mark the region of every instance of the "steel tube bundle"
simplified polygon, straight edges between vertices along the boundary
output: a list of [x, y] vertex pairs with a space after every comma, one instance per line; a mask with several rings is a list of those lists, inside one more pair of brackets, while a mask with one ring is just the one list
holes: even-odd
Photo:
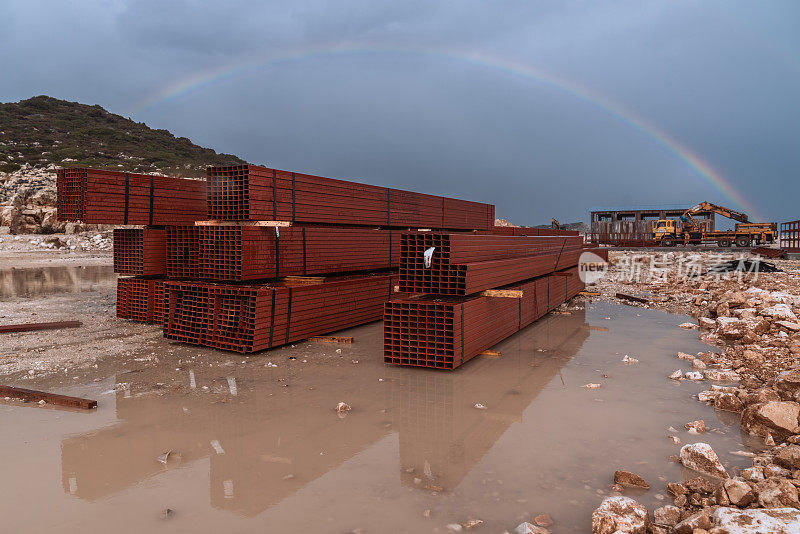
[[444, 369], [454, 369], [478, 354], [513, 334], [574, 296], [584, 288], [575, 267], [502, 288], [522, 291], [522, 298], [495, 297], [475, 295], [464, 297], [427, 295], [411, 298], [401, 298], [386, 303], [384, 309], [384, 355], [386, 363]]
[[[467, 295], [487, 289], [491, 289], [577, 265], [580, 255], [584, 251], [582, 238], [578, 236], [552, 237], [526, 237], [459, 234], [420, 233], [416, 234], [404, 234], [401, 238], [400, 273], [400, 288], [403, 292], [446, 295]], [[425, 252], [432, 249], [430, 264], [426, 267]]]
[[164, 297], [164, 279], [129, 277], [118, 277], [116, 312], [118, 318], [130, 319], [143, 322], [163, 323]]
[[79, 221], [91, 224], [148, 225], [164, 225], [188, 223], [204, 219], [206, 215], [206, 181], [83, 168], [71, 168], [57, 170], [57, 212], [59, 221]]
[[493, 226], [492, 233], [496, 235], [513, 236], [576, 236], [580, 234], [577, 230], [568, 230], [544, 228], [516, 227], [501, 226]]
[[[400, 232], [396, 231], [364, 228], [308, 227], [288, 227], [280, 228], [249, 226], [199, 226], [199, 269], [198, 278], [220, 281], [242, 281], [275, 278], [294, 275], [310, 275], [387, 269], [399, 266]], [[170, 250], [170, 257], [176, 256], [176, 252]]]
[[165, 307], [164, 336], [170, 339], [245, 353], [255, 352], [338, 330], [348, 328], [381, 319], [383, 303], [390, 298], [395, 277], [389, 273], [356, 276], [331, 277], [320, 283], [300, 283], [285, 281], [263, 284], [232, 285], [197, 282], [166, 282], [165, 287]]
[[780, 247], [788, 252], [795, 253], [800, 252], [800, 220], [796, 221], [793, 221], [781, 223], [780, 232]]
[[404, 191], [382, 187], [250, 165], [240, 166], [210, 167], [207, 172], [208, 192], [208, 218], [214, 220], [272, 220], [321, 224], [492, 230], [494, 221], [494, 205]]
[[113, 258], [114, 272], [124, 275], [143, 276], [162, 275], [166, 274], [166, 230], [156, 228], [126, 228], [113, 230]]

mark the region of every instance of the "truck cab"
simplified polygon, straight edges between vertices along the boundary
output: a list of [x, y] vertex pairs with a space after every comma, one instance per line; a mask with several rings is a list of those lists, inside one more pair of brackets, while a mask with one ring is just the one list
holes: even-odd
[[659, 219], [653, 223], [653, 240], [660, 243], [664, 238], [672, 238], [676, 237], [678, 232], [677, 225], [677, 221], [670, 219]]

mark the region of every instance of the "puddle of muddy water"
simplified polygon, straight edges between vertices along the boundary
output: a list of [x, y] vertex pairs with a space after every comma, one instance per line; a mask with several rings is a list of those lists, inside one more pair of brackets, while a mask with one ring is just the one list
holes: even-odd
[[74, 293], [90, 291], [116, 286], [116, 276], [112, 266], [52, 266], [54, 267], [14, 268], [0, 270], [0, 301], [16, 298], [26, 298], [39, 297], [59, 293]]
[[[668, 459], [680, 449], [666, 438], [672, 425], [684, 442], [710, 442], [728, 467], [749, 465], [749, 460], [729, 453], [742, 448], [738, 426], [717, 417], [713, 410], [690, 397], [704, 385], [669, 381], [666, 375], [685, 364], [675, 353], [706, 350], [693, 333], [676, 327], [687, 318], [652, 310], [598, 303], [565, 315], [549, 315], [496, 347], [501, 357], [479, 357], [454, 372], [384, 366], [382, 359], [382, 325], [378, 323], [347, 331], [357, 339], [353, 345], [305, 344], [248, 357], [162, 342], [157, 347], [158, 364], [148, 364], [149, 353], [114, 362], [114, 374], [87, 385], [37, 384], [100, 400], [99, 411], [88, 415], [0, 404], [4, 440], [0, 440], [0, 463], [6, 482], [0, 491], [5, 527], [11, 531], [220, 532], [447, 532], [446, 524], [483, 519], [479, 532], [503, 532], [543, 512], [555, 519], [554, 532], [588, 532], [591, 512], [608, 493], [615, 469], [633, 470], [650, 482], [652, 489], [635, 497], [651, 508], [670, 502], [664, 484], [690, 475]], [[713, 431], [694, 437], [682, 429], [685, 422], [702, 418]], [[333, 409], [342, 400], [353, 408], [341, 418]], [[168, 450], [176, 452], [165, 467], [156, 458]], [[621, 361], [626, 353], [640, 361], [630, 366]], [[169, 520], [160, 518], [164, 508], [175, 510]], [[586, 383], [601, 383], [600, 389], [586, 390]]]

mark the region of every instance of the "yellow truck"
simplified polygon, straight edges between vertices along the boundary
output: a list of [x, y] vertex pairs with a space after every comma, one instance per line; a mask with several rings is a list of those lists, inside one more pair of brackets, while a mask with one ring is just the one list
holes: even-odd
[[[672, 219], [660, 219], [654, 222], [653, 229], [653, 239], [657, 245], [668, 246], [674, 246], [680, 244], [693, 244], [714, 243], [722, 247], [728, 247], [734, 244], [739, 247], [748, 247], [754, 244], [773, 243], [777, 238], [777, 223], [752, 223], [746, 214], [707, 202], [702, 202], [685, 211], [681, 216], [679, 221]], [[735, 229], [730, 231], [703, 231], [692, 215], [711, 212], [736, 221]]]

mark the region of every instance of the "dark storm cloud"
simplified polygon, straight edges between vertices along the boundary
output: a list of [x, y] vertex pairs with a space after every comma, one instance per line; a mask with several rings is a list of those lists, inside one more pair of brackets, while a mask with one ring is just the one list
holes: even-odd
[[[291, 2], [89, 1], [76, 4], [28, 1], [0, 2], [0, 63], [3, 79], [0, 100], [11, 101], [42, 93], [101, 106], [255, 162], [328, 175], [495, 202], [498, 214], [520, 223], [586, 219], [588, 207], [599, 204], [697, 202], [703, 200], [734, 204], [724, 190], [699, 174], [658, 136], [660, 130], [717, 169], [746, 205], [767, 218], [799, 218], [800, 172], [800, 35], [796, 30], [800, 6], [794, 2], [500, 2], [411, 0], [390, 2], [303, 0]], [[582, 97], [549, 82], [468, 59], [479, 54], [491, 63], [512, 63], [544, 70], [588, 90]], [[228, 73], [160, 100], [166, 89], [209, 71]], [[594, 93], [618, 107], [611, 109], [591, 99]], [[653, 126], [649, 133], [636, 126], [638, 120]], [[225, 69], [250, 60], [249, 69]]]

